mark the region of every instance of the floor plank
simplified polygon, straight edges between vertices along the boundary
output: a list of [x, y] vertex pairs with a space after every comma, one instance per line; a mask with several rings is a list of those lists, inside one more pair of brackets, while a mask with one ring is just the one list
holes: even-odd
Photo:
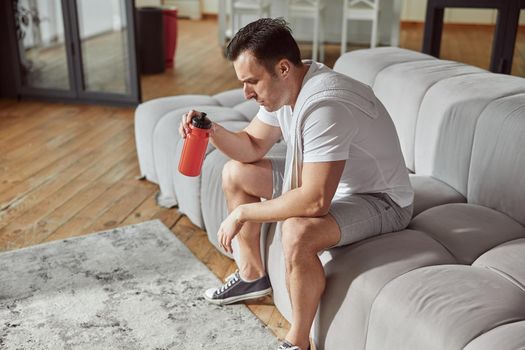
[[[128, 225], [140, 223], [145, 221], [154, 219], [158, 215], [164, 210], [169, 211], [159, 207], [156, 202], [157, 187], [153, 184], [145, 182], [146, 186], [152, 189], [152, 193], [138, 206], [134, 209], [130, 215], [122, 222], [122, 225]], [[173, 223], [170, 225], [165, 226], [172, 227]]]

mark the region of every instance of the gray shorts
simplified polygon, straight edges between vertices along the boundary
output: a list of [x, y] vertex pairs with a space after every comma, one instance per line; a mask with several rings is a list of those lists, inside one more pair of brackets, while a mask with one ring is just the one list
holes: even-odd
[[[346, 245], [380, 234], [402, 230], [407, 227], [412, 217], [413, 205], [403, 208], [396, 204], [387, 193], [372, 193], [370, 194], [354, 194], [344, 198], [333, 201], [330, 208], [329, 212], [338, 224], [341, 232], [341, 237], [339, 242], [333, 247]], [[285, 163], [285, 158], [271, 157], [273, 181], [273, 198], [280, 196], [282, 192]]]

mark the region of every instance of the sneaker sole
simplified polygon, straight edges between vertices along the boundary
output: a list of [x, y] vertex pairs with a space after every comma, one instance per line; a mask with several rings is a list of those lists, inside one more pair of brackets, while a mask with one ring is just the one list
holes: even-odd
[[214, 304], [219, 305], [226, 305], [236, 303], [236, 302], [245, 300], [258, 298], [261, 297], [268, 295], [272, 292], [272, 288], [270, 288], [263, 290], [241, 295], [240, 296], [236, 296], [224, 299], [214, 299], [208, 298], [205, 294], [204, 296], [207, 301]]

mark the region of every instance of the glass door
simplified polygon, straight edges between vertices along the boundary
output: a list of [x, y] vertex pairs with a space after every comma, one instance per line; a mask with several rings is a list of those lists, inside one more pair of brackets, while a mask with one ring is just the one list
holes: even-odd
[[140, 102], [140, 83], [137, 70], [134, 25], [134, 0], [11, 0], [13, 4], [14, 23], [19, 63], [18, 76], [19, 90], [20, 96], [31, 96], [78, 100], [97, 103], [124, 104], [136, 104]]
[[72, 2], [74, 15], [72, 19], [77, 30], [75, 37], [74, 47], [80, 54], [76, 56], [76, 72], [80, 78], [77, 82], [77, 89], [82, 97], [89, 100], [107, 100], [129, 102], [138, 101], [140, 97], [134, 36], [133, 23], [134, 7], [132, 1], [126, 0], [77, 0]]
[[68, 52], [67, 42], [70, 40], [65, 27], [62, 0], [48, 0], [44, 1], [28, 0], [13, 1], [13, 8], [16, 40], [19, 60], [19, 75], [20, 93], [25, 95], [74, 96], [74, 78], [72, 74], [71, 58]]

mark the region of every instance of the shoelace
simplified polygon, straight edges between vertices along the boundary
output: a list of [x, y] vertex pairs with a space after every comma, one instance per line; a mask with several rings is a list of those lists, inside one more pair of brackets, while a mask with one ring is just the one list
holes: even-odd
[[229, 280], [233, 278], [238, 274], [239, 274], [239, 270], [237, 268], [233, 273], [227, 276], [224, 280], [225, 283], [229, 281]]
[[238, 273], [235, 273], [229, 280], [218, 289], [215, 293], [217, 295], [221, 294], [232, 286], [239, 281], [240, 277]]
[[292, 345], [286, 342], [282, 342], [278, 349], [279, 350], [300, 350], [299, 347], [295, 346]]

